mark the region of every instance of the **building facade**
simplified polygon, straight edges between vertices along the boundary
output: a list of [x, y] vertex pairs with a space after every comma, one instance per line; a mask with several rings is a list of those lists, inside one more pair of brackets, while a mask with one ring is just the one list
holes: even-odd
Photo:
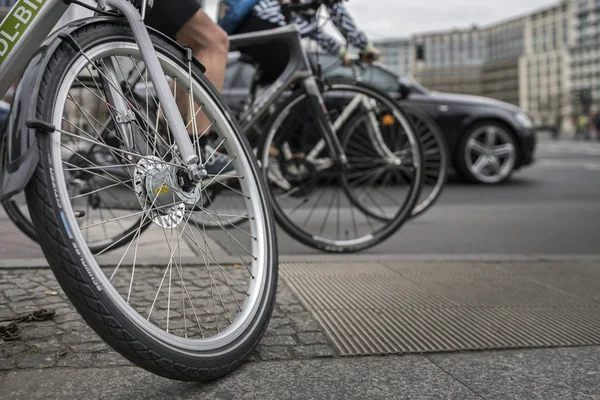
[[573, 117], [582, 113], [600, 112], [600, 0], [560, 0], [552, 6], [538, 10], [528, 15], [501, 22], [488, 26], [431, 33], [417, 34], [410, 39], [392, 40], [376, 43], [382, 50], [385, 62], [393, 66], [396, 71], [416, 78], [425, 86], [435, 90], [481, 95], [518, 105], [530, 114], [537, 124], [565, 129], [571, 129]]
[[484, 35], [478, 27], [474, 26], [470, 29], [431, 33], [416, 35], [413, 40], [415, 45], [416, 56], [414, 70], [414, 77], [424, 85], [434, 90], [479, 95], [482, 90], [482, 72], [487, 54], [487, 49]]
[[573, 12], [570, 1], [562, 1], [554, 6], [540, 10], [528, 16], [526, 20], [524, 53], [519, 62], [519, 74], [520, 106], [528, 112], [537, 124], [565, 129], [569, 126], [572, 100], [570, 78], [570, 60], [569, 49], [573, 42]]
[[573, 117], [581, 113], [600, 112], [600, 0], [573, 0], [574, 26], [573, 30], [574, 34], [573, 42], [569, 52], [570, 56], [570, 71], [571, 93], [573, 108], [572, 112]]
[[381, 53], [381, 61], [397, 73], [406, 76], [413, 76], [416, 54], [414, 44], [412, 38], [400, 38], [396, 39], [384, 40], [377, 42], [377, 46]]
[[488, 27], [484, 30], [483, 34], [486, 44], [486, 57], [484, 66], [482, 72], [482, 95], [517, 105], [519, 104], [519, 59], [523, 53], [525, 42], [524, 44], [525, 18], [517, 18], [498, 23]]
[[383, 61], [399, 72], [413, 77], [425, 86], [435, 90], [487, 96], [515, 104], [519, 104], [518, 71], [518, 60], [523, 52], [524, 44], [523, 34], [525, 23], [523, 17], [482, 28], [476, 26], [466, 29], [455, 29], [451, 31], [418, 34], [409, 39], [380, 41], [375, 44], [382, 50]]

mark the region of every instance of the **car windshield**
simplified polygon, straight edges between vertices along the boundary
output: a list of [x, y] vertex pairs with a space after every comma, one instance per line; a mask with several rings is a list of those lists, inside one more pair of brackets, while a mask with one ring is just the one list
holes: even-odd
[[421, 85], [413, 79], [409, 77], [404, 75], [400, 75], [395, 72], [388, 66], [382, 63], [376, 63], [375, 66], [387, 72], [396, 76], [401, 80], [408, 83], [414, 92], [422, 94], [426, 94], [430, 91]]

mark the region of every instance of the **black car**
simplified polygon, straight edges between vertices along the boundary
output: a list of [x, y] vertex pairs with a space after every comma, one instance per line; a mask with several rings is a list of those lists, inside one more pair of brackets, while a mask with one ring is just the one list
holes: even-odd
[[[438, 124], [445, 136], [449, 148], [451, 167], [461, 177], [471, 182], [492, 184], [507, 180], [514, 171], [533, 163], [535, 146], [535, 134], [531, 120], [524, 112], [514, 105], [488, 98], [475, 96], [435, 92], [430, 91], [418, 84], [394, 73], [384, 66], [379, 64], [364, 68], [362, 72], [363, 80], [387, 92], [392, 96], [426, 113]], [[248, 93], [255, 71], [252, 65], [240, 61], [237, 55], [231, 54], [227, 68], [225, 88], [223, 94], [229, 105], [235, 110], [240, 110], [248, 97]], [[333, 78], [343, 78], [354, 79], [354, 72], [349, 68], [341, 66], [337, 58], [322, 54], [318, 57], [326, 76]]]

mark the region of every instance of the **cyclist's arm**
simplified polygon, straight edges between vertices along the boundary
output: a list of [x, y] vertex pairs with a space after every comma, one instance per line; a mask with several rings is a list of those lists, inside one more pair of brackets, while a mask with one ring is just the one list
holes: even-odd
[[345, 47], [341, 45], [338, 41], [331, 36], [325, 33], [318, 25], [318, 21], [315, 19], [308, 21], [300, 17], [294, 17], [294, 22], [298, 26], [301, 36], [309, 38], [318, 43], [322, 49], [331, 54], [342, 56], [345, 54]]
[[373, 46], [364, 32], [357, 27], [351, 15], [345, 6], [341, 2], [337, 2], [331, 6], [327, 6], [331, 19], [340, 32], [350, 44], [364, 52], [368, 52], [372, 50]]

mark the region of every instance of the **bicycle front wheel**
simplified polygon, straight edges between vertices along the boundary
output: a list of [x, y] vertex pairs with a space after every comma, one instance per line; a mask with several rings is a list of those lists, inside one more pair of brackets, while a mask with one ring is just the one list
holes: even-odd
[[[408, 119], [390, 97], [366, 85], [343, 82], [326, 84], [322, 94], [331, 120], [337, 135], [341, 136], [354, 114], [365, 114], [368, 118], [360, 140], [354, 140], [344, 149], [349, 162], [344, 166], [333, 161], [327, 145], [327, 141], [316, 120], [317, 116], [311, 115], [310, 99], [304, 91], [298, 91], [285, 101], [275, 113], [267, 134], [259, 147], [259, 152], [276, 219], [288, 234], [309, 246], [328, 252], [353, 252], [367, 249], [380, 243], [396, 232], [409, 217], [418, 199], [423, 178], [421, 145]], [[387, 114], [400, 123], [388, 138], [379, 130], [378, 121]], [[372, 131], [371, 121], [376, 125]]]
[[[152, 42], [176, 99], [182, 93], [196, 104], [194, 108], [188, 103], [191, 118], [187, 121], [194, 147], [204, 162], [208, 175], [201, 183], [192, 182], [182, 167], [183, 163], [167, 124], [161, 129], [158, 119], [164, 115], [145, 70], [139, 49], [128, 27], [117, 22], [95, 22], [70, 34], [81, 50], [76, 52], [69, 41], [63, 41], [57, 48], [43, 74], [36, 111], [38, 119], [51, 123], [59, 130], [39, 137], [40, 162], [26, 190], [28, 204], [41, 246], [60, 285], [88, 324], [113, 348], [139, 366], [167, 378], [195, 381], [213, 379], [232, 371], [261, 340], [273, 308], [277, 277], [277, 250], [274, 227], [259, 169], [247, 142], [239, 132], [221, 99], [194, 61], [187, 61], [184, 50], [152, 33]], [[115, 218], [97, 218], [92, 222], [81, 223], [80, 203], [87, 193], [71, 195], [68, 183], [74, 174], [91, 172], [109, 181], [137, 204], [137, 210], [129, 209]], [[71, 102], [68, 94], [73, 84], [84, 77], [91, 77], [98, 84], [93, 92], [102, 99], [113, 120], [130, 128], [130, 137], [117, 128], [109, 139], [98, 134], [99, 126], [93, 121], [87, 128], [64, 116], [65, 107]], [[85, 238], [85, 231], [91, 227], [140, 219], [152, 225], [142, 236], [140, 228], [128, 237], [126, 245], [113, 252], [107, 263], [94, 257]], [[248, 221], [245, 227], [232, 231], [219, 223], [222, 240], [209, 237], [202, 220], [220, 221], [222, 217], [218, 206], [207, 189], [213, 185], [221, 186], [221, 191], [244, 199], [243, 215]], [[66, 149], [76, 155], [87, 144], [108, 150], [114, 159], [111, 165], [101, 164], [81, 154], [77, 161], [65, 162], [61, 153]], [[136, 102], [122, 94], [129, 112], [125, 115], [103, 88], [142, 93]], [[139, 69], [142, 79], [136, 88], [118, 85], [134, 69]], [[194, 117], [202, 111], [211, 125], [201, 131]], [[157, 107], [157, 121], [151, 121], [144, 117], [149, 106]], [[208, 153], [200, 140], [207, 135], [216, 146]], [[222, 257], [213, 243], [219, 240], [230, 256]], [[221, 165], [216, 168], [208, 163], [218, 158]]]

